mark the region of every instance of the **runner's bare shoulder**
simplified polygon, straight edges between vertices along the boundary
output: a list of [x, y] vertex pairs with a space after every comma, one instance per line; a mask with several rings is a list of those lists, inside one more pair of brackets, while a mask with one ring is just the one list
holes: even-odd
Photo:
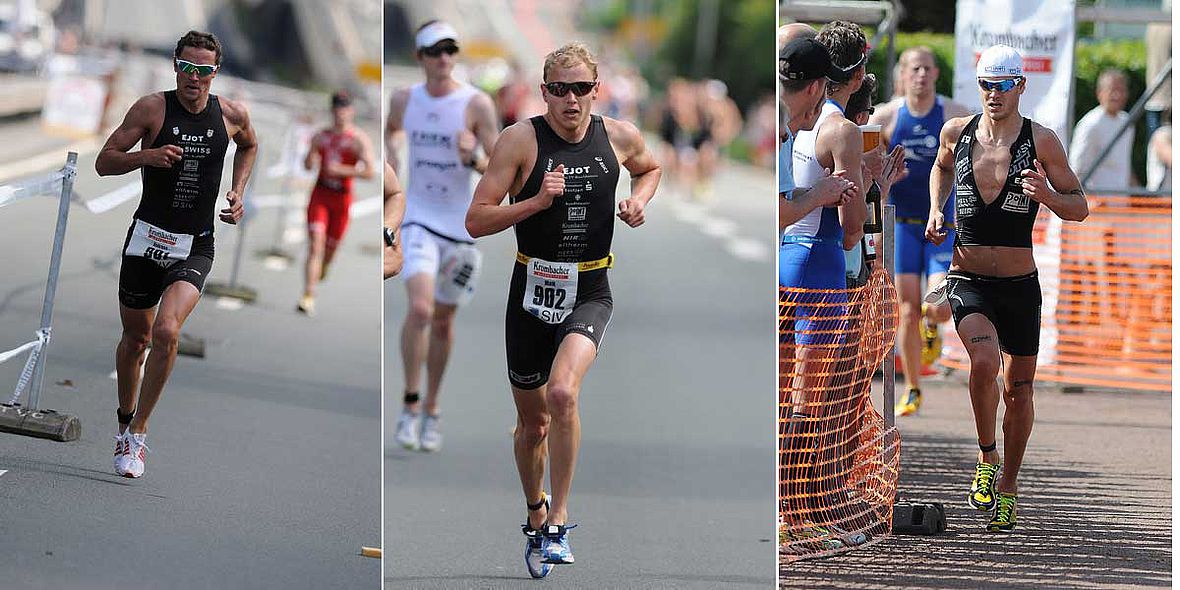
[[134, 122], [145, 126], [154, 119], [162, 121], [164, 116], [166, 103], [164, 92], [155, 92], [143, 96], [136, 100], [128, 111], [127, 118]]
[[958, 117], [947, 119], [944, 124], [940, 135], [941, 141], [948, 147], [953, 147], [953, 144], [958, 141], [963, 130], [975, 115], [968, 115], [966, 116]]
[[230, 99], [222, 96], [218, 96], [218, 100], [222, 110], [223, 115], [231, 124], [240, 129], [246, 127], [249, 121], [249, 115], [248, 110], [243, 102]]
[[615, 119], [604, 116], [602, 118], [608, 136], [613, 144], [621, 148], [621, 152], [629, 154], [636, 152], [644, 145], [642, 134], [635, 125], [629, 122]]
[[522, 162], [529, 153], [536, 151], [536, 137], [532, 121], [528, 119], [523, 119], [509, 126], [502, 131], [496, 141], [492, 155], [497, 161], [507, 160], [513, 162]]

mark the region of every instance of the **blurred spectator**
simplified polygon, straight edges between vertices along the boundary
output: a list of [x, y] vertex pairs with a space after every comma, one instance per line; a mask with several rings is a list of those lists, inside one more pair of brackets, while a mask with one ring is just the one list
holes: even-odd
[[845, 117], [859, 125], [864, 125], [868, 123], [869, 117], [874, 113], [874, 107], [872, 107], [872, 96], [877, 87], [877, 81], [875, 75], [870, 73], [866, 75], [860, 88], [854, 93], [850, 97], [844, 111]]
[[[1104, 149], [1120, 130], [1130, 116], [1123, 110], [1126, 104], [1128, 95], [1126, 74], [1116, 69], [1107, 69], [1099, 75], [1096, 93], [1099, 105], [1086, 114], [1076, 125], [1069, 152], [1070, 165], [1082, 178], [1098, 159]], [[1131, 171], [1131, 149], [1134, 129], [1128, 129], [1118, 140], [1106, 158], [1099, 162], [1097, 168], [1086, 184], [1090, 186], [1105, 188], [1118, 188], [1138, 185], [1138, 181]]]
[[1152, 135], [1148, 146], [1146, 175], [1147, 179], [1147, 188], [1151, 190], [1171, 191], [1171, 158], [1172, 144], [1170, 120], [1170, 109], [1163, 111], [1161, 118], [1162, 124]]
[[760, 98], [750, 110], [745, 130], [743, 134], [752, 151], [751, 159], [756, 165], [773, 168], [775, 164], [776, 149], [778, 144], [776, 133], [777, 112], [774, 94], [767, 94]]
[[526, 75], [519, 62], [514, 59], [511, 64], [511, 69], [507, 80], [494, 95], [501, 122], [502, 128], [506, 128], [522, 118], [527, 118], [531, 113], [525, 112], [529, 94], [537, 92], [534, 85], [530, 84]]

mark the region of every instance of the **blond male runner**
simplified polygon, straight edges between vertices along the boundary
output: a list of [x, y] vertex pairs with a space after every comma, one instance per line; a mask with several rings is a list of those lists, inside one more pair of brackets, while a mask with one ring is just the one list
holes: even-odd
[[[993, 512], [987, 531], [1013, 531], [1016, 526], [1017, 477], [1034, 422], [1033, 388], [1040, 333], [1041, 292], [1032, 247], [1032, 229], [1041, 204], [1064, 220], [1083, 221], [1089, 213], [1085, 195], [1055, 132], [1020, 115], [1018, 102], [1026, 87], [1020, 53], [1010, 47], [996, 44], [983, 52], [976, 67], [983, 113], [950, 120], [943, 126], [938, 154], [930, 178], [930, 206], [926, 237], [937, 246], [947, 239], [943, 208], [954, 184], [956, 225], [953, 260], [944, 286], [958, 333], [967, 351], [970, 363], [969, 388], [980, 450], [968, 501], [975, 509]], [[1004, 371], [1005, 441], [1002, 471], [996, 446], [995, 425], [1000, 393], [996, 385], [1002, 357]]]
[[[385, 132], [392, 157], [400, 143], [408, 145], [408, 180], [405, 215], [401, 237], [404, 241], [404, 276], [408, 298], [407, 312], [401, 331], [401, 349], [405, 379], [404, 405], [394, 437], [404, 448], [437, 451], [443, 440], [439, 428], [439, 395], [453, 340], [453, 324], [457, 309], [473, 297], [482, 259], [463, 223], [471, 197], [472, 172], [483, 173], [488, 162], [476, 153], [477, 145], [490, 154], [499, 128], [492, 98], [452, 76], [460, 49], [458, 32], [443, 21], [429, 21], [415, 32], [416, 57], [427, 81], [393, 93]], [[423, 365], [428, 375], [424, 408], [419, 396]]]
[[[570, 564], [575, 561], [568, 542], [568, 504], [580, 439], [578, 400], [582, 379], [595, 359], [614, 309], [606, 271], [614, 262], [610, 251], [619, 167], [627, 168], [632, 179], [630, 197], [619, 202], [617, 217], [633, 228], [644, 223], [644, 208], [654, 195], [662, 172], [645, 145], [642, 135], [633, 124], [590, 114], [598, 90], [597, 61], [584, 44], [570, 42], [546, 56], [540, 89], [547, 113], [512, 125], [501, 134], [467, 216], [467, 227], [474, 236], [490, 235], [514, 227], [519, 248], [509, 293], [506, 326], [508, 374], [518, 415], [514, 451], [529, 514], [523, 527], [526, 537], [526, 565], [534, 578], [548, 574], [550, 564]], [[548, 449], [552, 504], [542, 490]], [[509, 206], [500, 206], [506, 195], [511, 195]]]

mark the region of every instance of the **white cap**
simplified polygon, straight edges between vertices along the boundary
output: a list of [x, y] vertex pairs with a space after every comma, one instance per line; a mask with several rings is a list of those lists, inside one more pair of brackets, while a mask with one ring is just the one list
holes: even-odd
[[977, 78], [1005, 77], [1024, 76], [1022, 56], [1013, 48], [1003, 44], [991, 46], [982, 53], [977, 64], [976, 71]]
[[455, 29], [449, 24], [441, 21], [437, 21], [428, 25], [418, 32], [415, 38], [416, 49], [422, 49], [431, 47], [443, 40], [449, 39], [454, 41], [458, 41], [458, 35]]

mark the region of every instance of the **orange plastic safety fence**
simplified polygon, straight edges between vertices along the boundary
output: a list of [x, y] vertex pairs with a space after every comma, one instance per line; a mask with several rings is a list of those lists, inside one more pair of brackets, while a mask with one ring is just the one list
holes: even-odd
[[850, 290], [780, 289], [779, 323], [780, 345], [779, 426], [779, 551], [785, 560], [832, 555], [876, 542], [890, 534], [898, 474], [900, 439], [896, 428], [887, 428], [880, 412], [873, 406], [870, 395], [873, 376], [893, 344], [897, 320], [896, 291], [885, 273], [878, 268], [865, 286]]
[[[1055, 232], [1043, 207], [1037, 226], [1036, 251], [1044, 299], [1037, 379], [1082, 385], [1171, 392], [1172, 323], [1171, 198], [1161, 197], [1092, 196], [1090, 216], [1082, 223], [1063, 222]], [[957, 341], [943, 363], [954, 368], [967, 369], [965, 352]]]

